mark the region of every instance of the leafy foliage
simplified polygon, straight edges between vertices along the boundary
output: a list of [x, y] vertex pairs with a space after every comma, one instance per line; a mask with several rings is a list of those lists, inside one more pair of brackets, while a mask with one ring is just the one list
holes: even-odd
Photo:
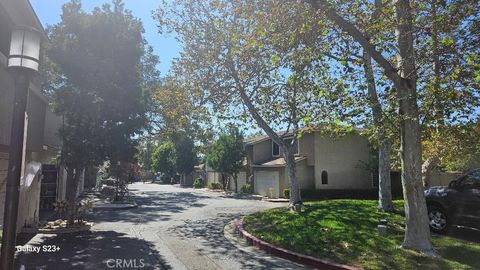
[[185, 174], [189, 174], [193, 169], [197, 161], [197, 157], [194, 146], [193, 140], [184, 132], [174, 132], [168, 140], [156, 147], [152, 156], [152, 168], [158, 172], [163, 173], [165, 177], [173, 177], [176, 173]]
[[241, 192], [247, 194], [252, 194], [253, 192], [253, 186], [250, 184], [246, 184], [241, 187]]
[[49, 40], [45, 50], [46, 64], [41, 67], [48, 81], [46, 91], [53, 97], [55, 112], [64, 117], [64, 123], [59, 132], [63, 145], [60, 160], [67, 170], [67, 198], [69, 210], [69, 223], [73, 223], [73, 217], [76, 207], [75, 202], [76, 190], [82, 171], [86, 166], [97, 165], [108, 159], [115, 166], [120, 161], [132, 160], [136, 149], [135, 135], [140, 133], [147, 123], [148, 87], [151, 81], [156, 75], [154, 68], [158, 60], [143, 38], [144, 30], [141, 21], [133, 16], [130, 11], [124, 9], [122, 0], [115, 0], [112, 5], [106, 4], [101, 7], [97, 7], [90, 13], [83, 12], [80, 0], [72, 0], [63, 6], [61, 21], [47, 29]]
[[444, 170], [451, 171], [465, 171], [480, 166], [480, 145], [479, 141], [480, 135], [480, 121], [474, 124], [473, 123], [451, 126], [440, 129], [430, 129], [426, 131], [426, 135], [423, 141], [423, 147], [424, 155], [438, 157], [440, 161], [440, 165]]
[[204, 186], [203, 179], [201, 178], [196, 178], [193, 182], [193, 187], [196, 188], [203, 188]]
[[175, 166], [176, 172], [183, 174], [189, 174], [193, 169], [196, 164], [197, 160], [197, 156], [195, 151], [194, 140], [184, 132], [176, 132], [170, 136], [175, 148]]
[[[305, 210], [299, 213], [292, 212], [282, 208], [277, 208], [255, 213], [244, 218], [245, 229], [250, 233], [263, 240], [288, 249], [316, 257], [350, 265], [364, 269], [474, 269], [480, 267], [479, 261], [475, 258], [474, 254], [479, 254], [480, 246], [474, 242], [446, 236], [432, 235], [433, 244], [442, 258], [430, 258], [408, 250], [398, 248], [402, 237], [404, 217], [398, 213], [392, 213], [378, 212], [376, 200], [326, 200], [317, 202], [306, 203]], [[378, 219], [386, 219], [388, 223], [388, 236], [383, 236], [377, 232]], [[402, 209], [403, 201], [394, 201], [395, 209]]]
[[222, 184], [220, 183], [213, 182], [211, 183], [210, 184], [209, 188], [215, 190], [222, 189]]
[[169, 177], [173, 177], [176, 171], [176, 156], [175, 145], [171, 141], [167, 141], [160, 145], [153, 151], [152, 160], [152, 168], [157, 172], [161, 172], [164, 176]]
[[208, 156], [208, 164], [215, 170], [225, 174], [234, 175], [238, 174], [240, 170], [243, 166], [243, 161], [246, 154], [244, 149], [243, 142], [243, 136], [239, 129], [233, 126], [230, 126], [227, 132], [220, 134], [218, 140], [213, 143], [210, 153]]

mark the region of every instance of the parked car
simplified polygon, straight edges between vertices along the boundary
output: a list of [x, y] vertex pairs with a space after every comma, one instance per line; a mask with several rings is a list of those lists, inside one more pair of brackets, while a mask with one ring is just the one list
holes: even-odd
[[432, 187], [425, 190], [425, 194], [426, 198], [430, 228], [433, 232], [444, 233], [453, 225], [457, 225], [480, 229], [480, 169], [475, 169], [467, 173], [455, 180], [451, 181], [447, 187]]

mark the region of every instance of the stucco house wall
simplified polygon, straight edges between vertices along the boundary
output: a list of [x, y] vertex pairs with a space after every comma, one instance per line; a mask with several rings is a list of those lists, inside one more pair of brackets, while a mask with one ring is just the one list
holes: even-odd
[[[338, 138], [334, 138], [327, 136], [323, 136], [319, 133], [315, 133], [315, 189], [366, 189], [373, 188], [369, 173], [362, 165], [362, 161], [368, 163], [370, 159], [370, 152], [368, 140], [364, 137], [356, 134], [350, 134]], [[328, 175], [328, 184], [322, 184], [321, 175], [322, 171], [326, 171]]]
[[[314, 174], [314, 166], [308, 166], [308, 163], [306, 159], [299, 161], [296, 165], [296, 173], [297, 181], [299, 185], [300, 189], [315, 189]], [[290, 189], [290, 182], [288, 178], [288, 171], [286, 167], [281, 167], [277, 168], [272, 168], [272, 170], [279, 170], [279, 177], [280, 185], [279, 183], [280, 192], [279, 197], [283, 197], [283, 193], [284, 189]]]
[[307, 166], [314, 166], [315, 164], [315, 150], [314, 146], [315, 140], [315, 132], [309, 132], [311, 133], [307, 133], [303, 134], [299, 140], [299, 155], [307, 158], [306, 163]]
[[272, 141], [269, 139], [263, 141], [253, 145], [253, 159], [252, 157], [253, 164], [257, 164], [262, 163], [271, 159], [272, 159]]

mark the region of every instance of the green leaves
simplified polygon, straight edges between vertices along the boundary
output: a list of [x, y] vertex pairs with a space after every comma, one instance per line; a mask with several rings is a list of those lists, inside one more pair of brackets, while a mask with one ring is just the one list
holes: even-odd
[[156, 172], [160, 172], [169, 177], [173, 176], [176, 170], [176, 162], [177, 158], [174, 144], [170, 141], [168, 141], [155, 148], [153, 152], [152, 159], [152, 167]]
[[175, 132], [167, 140], [154, 149], [152, 157], [152, 167], [156, 172], [160, 172], [168, 177], [172, 177], [176, 173], [187, 174], [192, 171], [197, 161], [197, 157], [194, 146], [193, 140], [184, 132]]
[[88, 14], [82, 10], [80, 1], [73, 1], [63, 5], [62, 21], [48, 28], [49, 43], [45, 50], [47, 65], [43, 65], [43, 72], [48, 74], [48, 92], [53, 96], [56, 112], [65, 116], [65, 124], [60, 132], [63, 140], [62, 159], [68, 166], [82, 166], [99, 164], [108, 159], [115, 163], [119, 161], [127, 161], [133, 158], [136, 143], [135, 134], [140, 134], [147, 124], [148, 95], [152, 80], [158, 79], [154, 68], [159, 59], [151, 54], [151, 50], [142, 35], [144, 30], [140, 20], [124, 9], [123, 1], [116, 1], [111, 5], [105, 5]]
[[237, 174], [243, 166], [243, 161], [246, 154], [244, 149], [243, 142], [243, 135], [236, 126], [230, 126], [226, 132], [220, 134], [218, 140], [214, 142], [208, 155], [208, 164], [214, 169], [220, 172], [232, 175]]

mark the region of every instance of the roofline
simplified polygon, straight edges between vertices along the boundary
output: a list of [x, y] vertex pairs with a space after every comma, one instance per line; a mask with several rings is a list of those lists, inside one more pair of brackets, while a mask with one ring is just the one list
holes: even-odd
[[255, 140], [250, 142], [246, 142], [245, 145], [246, 146], [252, 145], [265, 141], [270, 139], [270, 137], [265, 135], [267, 137], [263, 137], [262, 139]]
[[46, 38], [47, 38], [47, 36], [44, 28], [39, 18], [30, 2], [30, 0], [26, 0], [27, 3], [30, 8], [33, 15], [38, 25], [40, 32], [41, 32], [43, 37]]
[[[260, 139], [244, 143], [246, 147], [247, 146], [254, 145], [270, 139], [272, 139], [267, 135], [263, 135], [267, 137], [264, 137]], [[322, 131], [320, 130], [322, 129], [318, 128], [308, 129], [306, 128], [302, 128], [298, 131], [301, 131], [306, 130], [306, 134]], [[287, 132], [283, 131], [279, 132], [277, 132], [275, 133], [279, 135], [282, 137], [287, 137], [294, 134], [293, 133], [292, 131]], [[354, 128], [352, 129], [356, 132], [360, 132], [365, 129], [359, 128]]]
[[[254, 164], [250, 166], [254, 168], [274, 168], [285, 167], [286, 165], [287, 164], [270, 165]], [[295, 160], [295, 163], [302, 161], [307, 159], [307, 157], [303, 156]]]

